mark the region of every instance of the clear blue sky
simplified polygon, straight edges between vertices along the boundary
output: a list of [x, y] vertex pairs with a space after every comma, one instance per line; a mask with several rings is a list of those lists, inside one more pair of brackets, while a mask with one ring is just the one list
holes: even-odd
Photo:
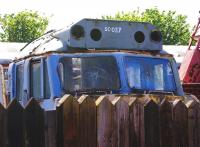
[[197, 19], [200, 15], [198, 12], [200, 9], [198, 1], [192, 0], [153, 0], [99, 0], [46, 0], [0, 0], [0, 14], [10, 13], [14, 13], [25, 9], [38, 11], [42, 14], [43, 13], [49, 17], [50, 17], [50, 24], [48, 29], [58, 28], [63, 27], [72, 23], [82, 18], [101, 18], [102, 15], [114, 15], [116, 12], [123, 11], [125, 12], [135, 10], [139, 8], [142, 10], [149, 8], [156, 7], [161, 10], [174, 10], [181, 14], [187, 15], [188, 17], [187, 21], [192, 26], [196, 24]]

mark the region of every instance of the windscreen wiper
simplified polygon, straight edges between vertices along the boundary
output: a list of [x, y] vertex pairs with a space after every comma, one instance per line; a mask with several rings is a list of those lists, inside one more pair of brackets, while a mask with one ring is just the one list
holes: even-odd
[[142, 94], [146, 94], [148, 92], [146, 90], [133, 87], [132, 89], [131, 87], [131, 92], [136, 93]]
[[19, 50], [22, 51], [29, 45], [37, 41], [42, 40], [40, 39], [46, 35], [51, 34], [49, 33], [53, 33], [57, 30], [51, 30], [47, 32], [42, 35], [34, 40], [28, 43], [23, 47]]
[[148, 94], [159, 94], [172, 95], [174, 96], [174, 92], [172, 90], [171, 92], [167, 91], [155, 90], [150, 90], [149, 89]]
[[87, 89], [73, 90], [65, 90], [65, 92], [73, 95], [77, 95], [88, 94], [112, 94], [112, 90], [108, 88], [109, 89], [101, 89], [95, 88], [97, 89]]

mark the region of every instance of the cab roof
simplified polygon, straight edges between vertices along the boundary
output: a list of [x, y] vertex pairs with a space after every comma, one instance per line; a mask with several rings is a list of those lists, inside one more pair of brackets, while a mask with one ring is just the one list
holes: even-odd
[[57, 31], [53, 30], [48, 32], [39, 38], [30, 43], [20, 50], [19, 58], [51, 52], [67, 52], [69, 53], [84, 52], [88, 50], [102, 50], [117, 51], [121, 50], [132, 51], [162, 52], [162, 37], [160, 31], [156, 27], [149, 23], [143, 22], [116, 21], [110, 20], [88, 19], [84, 19], [70, 26], [63, 29]]

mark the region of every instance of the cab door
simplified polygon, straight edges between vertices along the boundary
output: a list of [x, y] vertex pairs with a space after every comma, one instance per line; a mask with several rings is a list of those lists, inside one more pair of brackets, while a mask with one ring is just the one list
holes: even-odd
[[51, 95], [49, 83], [49, 78], [46, 60], [46, 58], [40, 57], [38, 58], [31, 58], [11, 64], [9, 67], [8, 76], [9, 74], [9, 86], [8, 84], [9, 90], [8, 89], [9, 96], [10, 94], [9, 99], [11, 100], [15, 98], [23, 105], [25, 106], [30, 99], [33, 98], [37, 99], [38, 101], [42, 101], [51, 97]]
[[[16, 80], [20, 80], [21, 78], [22, 83], [16, 81], [16, 83], [20, 83], [18, 84], [16, 84], [16, 96], [19, 101], [24, 105], [26, 105], [28, 101], [32, 98], [34, 98], [38, 101], [40, 101], [40, 102], [50, 98], [50, 94], [49, 79], [46, 62], [46, 58], [38, 57], [34, 58], [25, 59], [27, 60], [23, 63], [23, 67], [21, 67], [23, 72], [23, 73], [18, 72], [18, 68], [22, 65], [17, 65], [16, 68]], [[22, 76], [23, 74], [23, 78]]]
[[2, 65], [0, 65], [0, 102], [5, 108], [8, 102], [6, 95], [6, 89], [5, 80], [4, 73], [4, 69]]

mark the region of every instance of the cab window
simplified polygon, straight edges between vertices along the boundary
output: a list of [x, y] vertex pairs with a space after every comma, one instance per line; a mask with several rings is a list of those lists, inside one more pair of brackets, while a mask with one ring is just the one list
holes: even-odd
[[171, 65], [169, 60], [167, 59], [158, 58], [138, 57], [125, 57], [126, 71], [127, 74], [129, 87], [135, 90], [155, 91], [159, 91], [174, 92], [176, 91], [175, 79], [174, 78]]
[[59, 68], [60, 78], [63, 87], [65, 91], [70, 93], [77, 92], [91, 92], [95, 91], [96, 92], [110, 90], [118, 90], [120, 87], [120, 83], [117, 64], [115, 58], [114, 58], [110, 56], [99, 56], [95, 57], [74, 57], [76, 58], [65, 57], [60, 60]]
[[23, 94], [23, 89], [24, 75], [24, 65], [22, 64], [18, 65], [16, 67], [16, 97], [20, 102], [22, 100]]
[[[30, 65], [30, 93], [31, 97], [38, 98], [36, 99], [50, 98], [50, 94], [49, 81], [47, 67], [46, 62], [47, 61], [42, 59], [42, 60], [40, 60], [32, 61]], [[44, 62], [40, 62], [43, 60]]]
[[45, 59], [44, 64], [44, 75], [43, 73], [44, 77], [44, 98], [50, 98], [51, 94], [50, 96], [50, 88], [49, 79], [48, 72], [47, 63]]
[[41, 83], [42, 85], [41, 80], [41, 62], [39, 61], [35, 61], [31, 63], [31, 73], [30, 71], [31, 79], [31, 97], [38, 98], [42, 98], [41, 87]]

